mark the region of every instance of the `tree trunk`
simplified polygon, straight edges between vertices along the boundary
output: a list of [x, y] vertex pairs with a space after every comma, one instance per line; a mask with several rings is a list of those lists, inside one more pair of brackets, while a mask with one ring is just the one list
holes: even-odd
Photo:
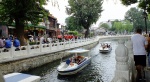
[[15, 21], [16, 27], [14, 35], [19, 39], [21, 46], [25, 45], [24, 36], [24, 25], [23, 21], [21, 21], [18, 17]]
[[87, 28], [85, 32], [85, 38], [87, 38], [89, 34], [89, 28]]

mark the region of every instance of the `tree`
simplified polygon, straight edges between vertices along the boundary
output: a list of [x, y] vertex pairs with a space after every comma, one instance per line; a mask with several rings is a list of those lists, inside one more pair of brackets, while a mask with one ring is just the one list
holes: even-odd
[[131, 22], [132, 24], [133, 22], [133, 28], [136, 29], [136, 27], [140, 27], [139, 26], [144, 29], [145, 25], [144, 23], [144, 19], [142, 13], [143, 15], [143, 11], [134, 7], [132, 8], [131, 8], [127, 11], [125, 15], [125, 19]]
[[77, 22], [73, 16], [71, 16], [65, 19], [66, 25], [66, 29], [71, 31], [75, 31], [76, 30], [80, 32], [81, 31], [82, 32], [83, 27], [81, 27], [81, 26], [77, 24]]
[[47, 0], [2, 0], [0, 3], [0, 17], [2, 22], [6, 22], [8, 26], [9, 25], [12, 25], [10, 24], [15, 23], [16, 30], [15, 31], [16, 34], [15, 37], [16, 35], [19, 39], [21, 43], [21, 45], [24, 45], [24, 28], [27, 22], [31, 22], [33, 24], [38, 24], [39, 21], [42, 21], [43, 17], [46, 17], [48, 13], [48, 11], [46, 11], [43, 7], [44, 3], [45, 5]]
[[110, 26], [106, 23], [103, 23], [98, 27], [103, 27], [108, 30], [109, 28], [110, 30]]
[[150, 0], [121, 0], [122, 4], [126, 5], [127, 6], [132, 4], [139, 3], [139, 7], [146, 10], [150, 13]]
[[85, 30], [86, 28], [85, 37], [88, 37], [89, 32], [89, 28], [94, 22], [95, 24], [98, 19], [102, 11], [102, 6], [101, 8], [102, 4], [102, 0], [70, 0], [68, 1], [69, 5], [66, 9], [68, 14], [74, 17], [74, 18], [79, 26], [84, 27]]
[[129, 22], [131, 21], [126, 20], [122, 21], [114, 21], [112, 24], [112, 29], [110, 30], [118, 32], [123, 32], [127, 31], [128, 32], [132, 32], [133, 30], [133, 24]]

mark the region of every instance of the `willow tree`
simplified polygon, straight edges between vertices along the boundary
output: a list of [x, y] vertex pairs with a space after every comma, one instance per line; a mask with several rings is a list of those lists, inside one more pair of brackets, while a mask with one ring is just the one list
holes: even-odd
[[19, 39], [21, 43], [21, 45], [24, 45], [24, 29], [26, 22], [32, 22], [30, 23], [36, 24], [41, 21], [44, 16], [47, 16], [48, 12], [49, 11], [46, 11], [43, 7], [43, 5], [45, 5], [47, 0], [2, 0], [0, 3], [0, 19], [1, 17], [0, 21], [2, 22], [6, 22], [7, 25], [12, 25], [10, 24], [15, 23], [16, 30], [15, 31], [15, 37], [16, 35]]
[[86, 28], [85, 37], [88, 37], [89, 31], [89, 27], [94, 23], [96, 23], [100, 16], [102, 11], [102, 1], [104, 0], [68, 0], [69, 6], [65, 9], [67, 9], [67, 13], [73, 17], [76, 22], [80, 27], [84, 27], [85, 30]]

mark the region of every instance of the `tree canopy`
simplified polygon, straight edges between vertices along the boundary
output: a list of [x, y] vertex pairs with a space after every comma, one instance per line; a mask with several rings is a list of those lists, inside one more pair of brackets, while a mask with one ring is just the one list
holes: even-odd
[[66, 29], [71, 31], [75, 31], [75, 30], [80, 32], [81, 30], [81, 33], [83, 29], [84, 28], [79, 25], [78, 24], [74, 17], [73, 16], [69, 16], [71, 17], [66, 18], [65, 23], [66, 21]]
[[132, 24], [133, 22], [133, 27], [134, 29], [140, 26], [141, 28], [145, 29], [144, 26], [145, 28], [144, 19], [144, 18], [142, 14], [143, 14], [143, 11], [140, 9], [138, 9], [134, 7], [131, 8], [127, 11], [125, 15], [125, 19], [131, 22]]
[[98, 27], [102, 27], [108, 30], [109, 28], [110, 30], [110, 26], [106, 23], [103, 23]]
[[89, 27], [94, 23], [96, 23], [100, 16], [102, 11], [102, 0], [68, 0], [69, 6], [66, 8], [67, 12], [70, 16], [74, 17], [74, 19], [79, 26], [84, 27], [85, 30], [86, 28], [85, 37], [87, 37], [89, 33]]
[[139, 7], [143, 9], [148, 10], [146, 11], [150, 13], [150, 0], [121, 0], [122, 4], [126, 5], [127, 6], [132, 4], [139, 3]]
[[47, 16], [48, 12], [48, 11], [43, 8], [43, 5], [45, 5], [47, 0], [2, 0], [0, 3], [0, 16], [1, 20], [0, 21], [2, 22], [6, 22], [8, 26], [9, 25], [12, 25], [10, 24], [15, 23], [15, 28], [16, 26], [15, 34], [16, 32], [15, 36], [17, 36], [21, 42], [21, 45], [24, 45], [24, 27], [27, 22], [31, 22], [32, 24], [36, 24], [40, 21], [42, 21], [42, 18], [46, 16]]

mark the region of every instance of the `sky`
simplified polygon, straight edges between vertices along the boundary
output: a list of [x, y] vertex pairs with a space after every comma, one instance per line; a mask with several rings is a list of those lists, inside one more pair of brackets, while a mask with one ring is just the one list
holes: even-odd
[[[98, 26], [100, 22], [104, 22], [110, 20], [118, 19], [120, 20], [124, 19], [124, 16], [127, 11], [132, 7], [136, 7], [137, 5], [138, 4], [134, 4], [132, 5], [127, 7], [121, 4], [120, 0], [104, 0], [102, 7], [103, 11], [101, 14], [101, 15], [98, 21], [94, 24], [92, 25], [97, 27]], [[66, 13], [65, 6], [68, 6], [68, 0], [57, 0], [59, 5], [59, 7], [54, 6], [53, 7], [51, 2], [47, 2], [49, 3], [44, 7], [49, 10], [49, 11], [53, 16], [57, 18], [59, 24], [60, 23], [62, 25], [67, 25], [65, 24], [65, 20], [68, 16]], [[53, 1], [55, 0], [51, 0]]]

